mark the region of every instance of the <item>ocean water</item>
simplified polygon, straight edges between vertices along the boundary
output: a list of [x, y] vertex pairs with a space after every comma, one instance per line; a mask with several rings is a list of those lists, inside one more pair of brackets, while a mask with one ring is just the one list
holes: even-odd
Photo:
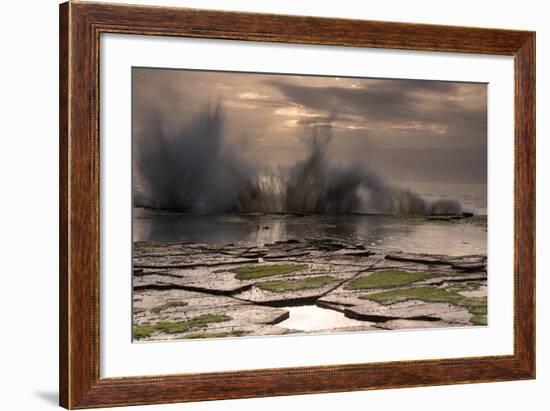
[[407, 217], [368, 215], [309, 215], [303, 216], [281, 215], [243, 215], [197, 216], [184, 214], [139, 212], [134, 221], [134, 241], [191, 241], [201, 243], [236, 243], [254, 246], [258, 246], [280, 240], [312, 238], [335, 238], [355, 243], [362, 243], [370, 248], [388, 251], [401, 251], [424, 253], [439, 253], [451, 255], [480, 254], [486, 253], [486, 217], [482, 216], [452, 221], [431, 221], [424, 217]]
[[168, 212], [162, 212], [135, 207], [133, 218], [133, 241], [190, 241], [204, 243], [235, 243], [258, 246], [279, 240], [313, 238], [336, 238], [355, 243], [362, 243], [370, 248], [385, 251], [398, 251], [455, 255], [478, 254], [487, 254], [487, 209], [486, 186], [473, 184], [451, 185], [423, 184], [412, 188], [427, 200], [431, 201], [441, 198], [456, 199], [462, 203], [464, 211], [474, 213], [474, 217], [448, 221], [433, 220], [425, 216], [371, 215], [357, 214], [335, 215], [312, 214], [308, 215], [267, 214], [196, 215]]

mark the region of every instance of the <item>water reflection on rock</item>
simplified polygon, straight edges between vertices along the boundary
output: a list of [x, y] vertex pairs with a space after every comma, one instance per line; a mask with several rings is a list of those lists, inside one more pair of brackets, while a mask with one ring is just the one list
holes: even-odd
[[142, 209], [134, 209], [134, 218], [133, 237], [134, 241], [188, 241], [219, 244], [230, 243], [259, 246], [268, 243], [290, 239], [319, 238], [331, 237], [353, 242], [360, 242], [380, 250], [425, 253], [441, 253], [451, 255], [458, 255], [486, 253], [486, 238], [487, 220], [486, 216], [472, 216], [449, 220], [433, 219], [423, 216], [361, 215], [357, 214], [347, 215], [265, 215], [261, 214], [201, 216], [166, 212], [158, 212]]

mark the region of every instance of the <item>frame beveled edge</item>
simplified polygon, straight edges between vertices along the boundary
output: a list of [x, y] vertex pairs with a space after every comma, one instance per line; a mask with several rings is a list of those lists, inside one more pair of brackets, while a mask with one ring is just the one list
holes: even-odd
[[[60, 405], [67, 408], [84, 408], [329, 392], [528, 379], [535, 378], [535, 32], [415, 24], [200, 10], [192, 9], [81, 2], [68, 2], [60, 5], [60, 272], [60, 366], [59, 373]], [[515, 58], [515, 128], [514, 351], [513, 355], [438, 360], [393, 362], [175, 375], [113, 378], [100, 378], [99, 365], [99, 37], [104, 32], [134, 34], [300, 43], [312, 44], [509, 55]]]

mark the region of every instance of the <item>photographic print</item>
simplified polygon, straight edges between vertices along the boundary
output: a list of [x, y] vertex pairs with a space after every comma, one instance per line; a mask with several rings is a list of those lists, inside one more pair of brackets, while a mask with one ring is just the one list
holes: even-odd
[[133, 67], [132, 72], [132, 193], [133, 341], [147, 341], [352, 332], [383, 332], [391, 330], [487, 326], [487, 84], [444, 81], [211, 71]]

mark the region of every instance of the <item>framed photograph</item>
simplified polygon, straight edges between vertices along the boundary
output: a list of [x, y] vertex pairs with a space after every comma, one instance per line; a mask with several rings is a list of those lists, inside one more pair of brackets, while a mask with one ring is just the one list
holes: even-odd
[[197, 10], [193, 9], [70, 2], [60, 5], [60, 405], [70, 409], [513, 380], [535, 378], [535, 32]]

